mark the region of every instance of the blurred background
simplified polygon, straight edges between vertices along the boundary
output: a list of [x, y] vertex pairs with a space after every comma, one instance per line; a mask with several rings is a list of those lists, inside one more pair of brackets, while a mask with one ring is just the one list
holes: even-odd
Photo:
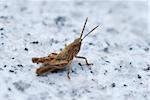
[[[150, 73], [150, 20], [150, 6], [149, 8], [150, 2], [147, 0], [0, 0], [0, 73], [0, 99], [3, 100], [77, 100], [79, 99], [84, 100], [150, 100], [150, 87], [149, 83]], [[71, 81], [67, 80], [66, 71], [58, 73], [50, 73], [44, 76], [37, 77], [35, 71], [40, 65], [34, 64], [30, 61], [32, 57], [43, 57], [52, 52], [60, 52], [64, 47], [65, 43], [69, 44], [71, 42], [80, 35], [81, 30], [85, 21], [86, 17], [88, 17], [88, 22], [84, 34], [85, 34], [98, 24], [100, 27], [87, 37], [84, 41], [79, 55], [86, 56], [88, 60], [95, 64], [90, 71], [86, 66], [87, 65], [81, 66], [77, 63], [85, 63], [84, 61], [75, 59], [71, 64], [73, 71], [71, 74]]]

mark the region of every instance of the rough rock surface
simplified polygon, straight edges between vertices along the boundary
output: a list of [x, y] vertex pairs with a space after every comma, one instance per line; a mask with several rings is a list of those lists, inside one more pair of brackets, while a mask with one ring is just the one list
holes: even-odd
[[[148, 9], [148, 0], [134, 0], [130, 1], [112, 0], [86, 1], [72, 0], [50, 0], [52, 1], [44, 0], [0, 0], [0, 100], [150, 100], [150, 33], [148, 25]], [[74, 59], [71, 66], [72, 66], [71, 80], [68, 80], [66, 76], [66, 71], [55, 73], [50, 73], [40, 77], [36, 76], [35, 71], [40, 65], [34, 64], [30, 61], [32, 57], [42, 57], [47, 55], [52, 52], [58, 52], [64, 48], [65, 43], [68, 44], [78, 37], [86, 17], [89, 17], [88, 23], [85, 30], [85, 34], [95, 26], [99, 24], [101, 26], [96, 30], [83, 41], [83, 44], [79, 55], [87, 57], [90, 62], [94, 63], [91, 70], [86, 65], [80, 66], [80, 64], [86, 63], [80, 59]]]

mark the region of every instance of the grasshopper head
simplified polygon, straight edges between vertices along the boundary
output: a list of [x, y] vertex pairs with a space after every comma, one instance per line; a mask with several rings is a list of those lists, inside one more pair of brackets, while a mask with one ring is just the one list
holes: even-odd
[[85, 27], [85, 26], [87, 22], [87, 18], [88, 19], [87, 17], [83, 27], [80, 37], [74, 40], [74, 42], [70, 44], [71, 45], [67, 47], [69, 48], [68, 51], [73, 51], [73, 55], [70, 57], [72, 58], [76, 55], [77, 55], [80, 50], [81, 45], [84, 38], [89, 35], [92, 31], [96, 29], [98, 26], [97, 26], [94, 28], [88, 33], [83, 37], [82, 37]]
[[78, 38], [74, 40], [73, 45], [74, 47], [80, 49], [81, 44], [82, 40], [81, 38]]
[[74, 51], [79, 52], [81, 45], [82, 42], [85, 37], [87, 36], [99, 26], [94, 27], [89, 33], [88, 33], [82, 38], [83, 33], [85, 28], [85, 26], [87, 22], [88, 18], [87, 17], [83, 27], [80, 37], [74, 40], [73, 45]]

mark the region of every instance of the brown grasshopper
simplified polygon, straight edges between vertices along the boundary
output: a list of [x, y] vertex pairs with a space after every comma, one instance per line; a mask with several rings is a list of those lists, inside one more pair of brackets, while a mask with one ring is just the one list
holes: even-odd
[[48, 57], [36, 58], [32, 58], [32, 62], [35, 63], [43, 63], [43, 66], [37, 69], [36, 71], [37, 75], [41, 75], [46, 72], [50, 71], [51, 72], [59, 70], [64, 70], [62, 69], [67, 68], [68, 72], [67, 71], [67, 76], [70, 80], [70, 74], [69, 76], [71, 68], [70, 65], [74, 57], [79, 58], [85, 59], [87, 65], [92, 65], [92, 63], [90, 64], [85, 57], [77, 56], [77, 55], [80, 50], [83, 39], [87, 36], [94, 30], [99, 26], [94, 27], [89, 33], [88, 33], [82, 38], [83, 33], [88, 19], [87, 17], [83, 27], [80, 37], [76, 39], [71, 43], [69, 45], [65, 45], [65, 48], [59, 53], [51, 53]]

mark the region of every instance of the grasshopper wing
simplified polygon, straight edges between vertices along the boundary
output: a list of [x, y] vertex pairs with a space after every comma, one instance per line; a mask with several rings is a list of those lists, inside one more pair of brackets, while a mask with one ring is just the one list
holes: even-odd
[[56, 58], [57, 57], [57, 53], [51, 53], [48, 57], [36, 58], [32, 58], [32, 62], [35, 63], [41, 63], [50, 62]]

